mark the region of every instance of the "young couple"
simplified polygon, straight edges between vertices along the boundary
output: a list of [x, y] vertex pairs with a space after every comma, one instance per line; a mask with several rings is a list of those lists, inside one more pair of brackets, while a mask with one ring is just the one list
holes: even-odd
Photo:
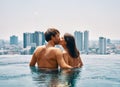
[[[44, 34], [45, 34], [45, 39], [48, 43], [45, 45], [37, 47], [35, 51], [32, 56], [32, 58], [29, 64], [31, 66], [35, 66], [36, 62], [37, 64], [37, 66], [41, 69], [52, 69], [50, 70], [58, 69], [58, 67], [62, 68], [63, 69], [68, 68], [72, 68], [81, 67], [83, 65], [82, 60], [81, 60], [79, 51], [77, 50], [74, 37], [70, 34], [66, 33], [65, 35], [64, 33], [64, 37], [60, 38], [60, 33], [57, 29], [53, 28], [49, 28]], [[64, 51], [60, 50], [62, 49], [56, 48], [54, 46], [59, 44], [62, 45], [63, 49], [64, 47]]]

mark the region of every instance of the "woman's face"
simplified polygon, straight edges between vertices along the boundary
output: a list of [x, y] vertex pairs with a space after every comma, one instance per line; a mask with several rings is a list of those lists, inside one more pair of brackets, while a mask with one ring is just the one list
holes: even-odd
[[60, 39], [60, 43], [59, 44], [63, 46], [66, 46], [66, 40], [65, 42], [64, 37], [61, 37]]

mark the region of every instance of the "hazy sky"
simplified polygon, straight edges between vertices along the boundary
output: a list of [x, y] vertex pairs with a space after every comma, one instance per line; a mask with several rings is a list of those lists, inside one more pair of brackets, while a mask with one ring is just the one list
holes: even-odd
[[46, 31], [45, 30], [50, 27], [54, 27], [60, 30], [60, 31], [63, 35], [66, 31], [73, 34], [75, 30], [83, 31], [87, 30], [89, 31], [90, 39], [98, 39], [99, 36], [103, 36], [107, 38], [114, 39], [120, 39], [120, 0], [0, 0], [0, 39], [5, 39], [9, 40], [9, 38], [11, 35], [15, 35], [19, 37], [18, 38], [22, 40], [23, 38], [23, 32]]

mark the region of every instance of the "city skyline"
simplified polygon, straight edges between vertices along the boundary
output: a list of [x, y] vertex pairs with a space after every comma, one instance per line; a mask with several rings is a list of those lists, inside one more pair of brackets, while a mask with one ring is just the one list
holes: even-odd
[[120, 0], [74, 0], [57, 0], [59, 1], [53, 0], [49, 1], [49, 0], [4, 0], [0, 0], [0, 39], [10, 40], [9, 39], [9, 37], [12, 35], [17, 35], [19, 40], [23, 40], [23, 36], [22, 36], [24, 32], [45, 31], [49, 28], [52, 27], [56, 28], [60, 30], [61, 34], [63, 34], [66, 32], [74, 34], [74, 31], [79, 31], [83, 32], [83, 31], [87, 30], [90, 32], [89, 39], [92, 40], [99, 40], [97, 39], [101, 36], [115, 40], [113, 39], [119, 40], [120, 34], [119, 35], [120, 28], [120, 24], [119, 26], [120, 20]]

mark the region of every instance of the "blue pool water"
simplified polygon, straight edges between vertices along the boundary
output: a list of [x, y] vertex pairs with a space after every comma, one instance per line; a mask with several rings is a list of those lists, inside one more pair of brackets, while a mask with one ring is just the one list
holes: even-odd
[[81, 55], [84, 65], [82, 68], [78, 69], [68, 70], [54, 71], [52, 72], [48, 70], [49, 71], [44, 71], [40, 70], [36, 67], [31, 67], [31, 69], [28, 65], [31, 58], [31, 56], [30, 55], [26, 56], [20, 55], [1, 55], [0, 58], [0, 87], [120, 87], [120, 55]]

